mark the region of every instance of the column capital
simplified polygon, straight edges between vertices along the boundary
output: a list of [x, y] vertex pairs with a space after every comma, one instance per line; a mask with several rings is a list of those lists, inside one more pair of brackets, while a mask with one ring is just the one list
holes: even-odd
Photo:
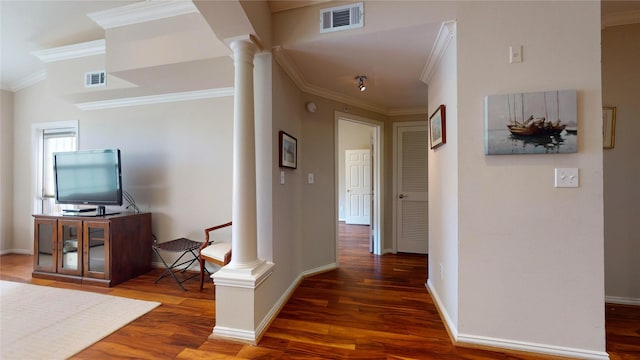
[[260, 40], [256, 35], [250, 34], [243, 35], [233, 37], [227, 38], [226, 37], [225, 41], [231, 49], [235, 51], [234, 48], [244, 45], [252, 44], [255, 48], [254, 52], [260, 52], [264, 50], [264, 48]]

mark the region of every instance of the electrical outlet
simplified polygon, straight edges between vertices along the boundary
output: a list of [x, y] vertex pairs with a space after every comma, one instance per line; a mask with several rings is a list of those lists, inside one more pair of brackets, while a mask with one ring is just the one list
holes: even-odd
[[439, 265], [440, 280], [442, 281], [444, 276], [443, 266], [441, 262]]

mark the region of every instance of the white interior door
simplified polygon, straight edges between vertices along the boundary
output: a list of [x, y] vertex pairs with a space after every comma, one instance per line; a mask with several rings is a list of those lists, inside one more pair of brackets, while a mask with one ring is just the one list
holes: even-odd
[[346, 166], [345, 179], [346, 188], [345, 197], [345, 220], [346, 224], [370, 225], [371, 201], [371, 151], [368, 149], [361, 150], [345, 150], [346, 157], [345, 162]]
[[396, 228], [397, 250], [399, 252], [426, 254], [428, 250], [428, 167], [427, 163], [428, 151], [428, 134], [426, 125], [416, 125], [412, 126], [398, 126], [396, 134], [396, 152], [397, 156], [396, 179]]

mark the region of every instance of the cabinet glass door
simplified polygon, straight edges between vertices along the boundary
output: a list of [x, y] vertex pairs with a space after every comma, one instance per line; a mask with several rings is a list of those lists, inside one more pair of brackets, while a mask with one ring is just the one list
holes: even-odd
[[57, 234], [56, 229], [57, 221], [50, 219], [36, 219], [34, 223], [35, 225], [35, 244], [34, 269], [37, 270], [51, 272], [55, 272], [57, 264], [56, 261], [56, 250]]
[[106, 279], [109, 273], [109, 263], [108, 259], [109, 249], [109, 232], [108, 223], [100, 222], [86, 221], [84, 224], [84, 232], [85, 236], [84, 251], [85, 258], [84, 259], [84, 276], [93, 278]]
[[58, 264], [57, 269], [59, 273], [78, 275], [82, 275], [82, 222], [77, 220], [60, 220], [58, 224]]

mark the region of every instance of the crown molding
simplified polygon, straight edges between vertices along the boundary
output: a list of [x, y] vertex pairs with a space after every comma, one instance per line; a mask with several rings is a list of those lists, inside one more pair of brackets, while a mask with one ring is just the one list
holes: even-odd
[[441, 27], [430, 53], [430, 56], [420, 76], [421, 81], [428, 84], [432, 77], [443, 56], [449, 45], [455, 36], [456, 28], [456, 21], [447, 21], [442, 23]]
[[105, 52], [105, 40], [103, 39], [93, 41], [46, 49], [32, 52], [33, 55], [39, 58], [42, 62], [46, 63], [83, 57], [104, 54]]
[[199, 12], [197, 8], [191, 0], [149, 0], [124, 6], [102, 11], [87, 14], [87, 16], [104, 29], [109, 29], [172, 17], [182, 15]]
[[41, 81], [46, 80], [46, 70], [43, 69], [38, 71], [27, 76], [17, 80], [11, 83], [7, 84], [9, 91], [14, 92], [14, 93], [18, 91], [33, 85]]
[[426, 109], [389, 109], [373, 105], [369, 103], [322, 88], [308, 83], [306, 81], [301, 73], [279, 45], [272, 48], [277, 62], [300, 90], [309, 94], [318, 96], [338, 102], [354, 106], [388, 116], [406, 115], [410, 115], [426, 113]]
[[613, 26], [626, 25], [631, 24], [640, 23], [640, 9], [635, 11], [631, 11], [614, 13], [602, 16], [601, 23], [601, 27], [604, 28]]
[[79, 109], [84, 111], [125, 107], [134, 106], [155, 104], [204, 99], [232, 96], [234, 95], [234, 87], [220, 88], [183, 92], [154, 95], [135, 97], [115, 99], [97, 101], [80, 103], [75, 104]]
[[425, 107], [417, 107], [413, 108], [408, 108], [392, 109], [388, 111], [386, 115], [391, 116], [398, 116], [419, 115], [426, 115], [427, 113], [427, 108]]

